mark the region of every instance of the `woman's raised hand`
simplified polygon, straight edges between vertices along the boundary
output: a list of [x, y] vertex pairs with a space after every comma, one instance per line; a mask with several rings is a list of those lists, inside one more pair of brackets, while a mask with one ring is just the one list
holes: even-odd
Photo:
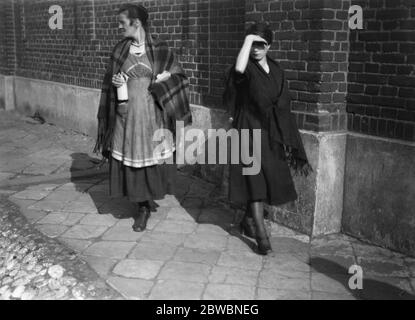
[[268, 43], [265, 39], [259, 36], [259, 35], [250, 34], [246, 36], [245, 40], [250, 42], [252, 44], [254, 42], [263, 42]]
[[113, 75], [112, 82], [113, 85], [117, 88], [121, 87], [125, 82], [126, 82], [124, 77], [123, 77], [122, 73], [118, 73], [118, 74]]

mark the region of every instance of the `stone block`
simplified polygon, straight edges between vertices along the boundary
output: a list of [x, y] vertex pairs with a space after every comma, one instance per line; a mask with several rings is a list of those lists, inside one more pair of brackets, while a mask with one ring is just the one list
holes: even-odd
[[114, 268], [113, 273], [127, 278], [138, 278], [146, 280], [150, 280], [155, 278], [159, 272], [160, 268], [162, 267], [164, 263], [163, 261], [146, 260], [140, 260], [126, 259], [119, 262]]
[[36, 229], [38, 230], [45, 235], [52, 238], [55, 238], [59, 236], [65, 232], [68, 228], [67, 226], [52, 224], [43, 224], [39, 225], [36, 225]]
[[190, 282], [173, 280], [159, 280], [155, 285], [150, 294], [149, 297], [150, 300], [195, 300], [200, 299], [205, 285], [201, 283]]
[[117, 259], [122, 259], [126, 257], [131, 250], [136, 244], [135, 242], [108, 241], [101, 241], [93, 244], [84, 251], [85, 256], [86, 255], [98, 256]]
[[253, 300], [255, 296], [255, 287], [251, 286], [246, 286], [226, 284], [208, 284], [208, 285], [204, 294], [203, 297], [204, 300]]
[[256, 286], [259, 275], [259, 270], [254, 270], [232, 267], [214, 266], [209, 277], [209, 283], [235, 284], [249, 286]]
[[174, 257], [174, 260], [178, 261], [189, 262], [209, 264], [211, 265], [215, 264], [218, 260], [220, 255], [220, 251], [210, 250], [197, 249], [187, 248], [178, 248], [178, 249]]
[[139, 279], [128, 279], [120, 277], [111, 277], [106, 281], [110, 286], [116, 290], [125, 298], [131, 300], [143, 300], [147, 298], [147, 296], [154, 284], [152, 281], [150, 281]]
[[103, 240], [116, 241], [129, 241], [131, 242], [136, 241], [142, 238], [144, 234], [145, 233], [142, 233], [134, 232], [131, 226], [133, 222], [129, 222], [129, 226], [128, 227], [120, 226], [116, 225], [103, 234], [102, 237]]
[[310, 300], [311, 298], [311, 292], [307, 291], [291, 290], [284, 290], [272, 289], [258, 288], [257, 299], [260, 300]]
[[208, 282], [208, 277], [211, 267], [207, 265], [198, 263], [194, 263], [175, 261], [170, 261], [163, 267], [157, 279], [172, 280], [178, 280], [204, 283]]
[[225, 249], [227, 244], [227, 237], [215, 234], [203, 233], [196, 233], [187, 237], [183, 247], [191, 248], [195, 248], [209, 250], [216, 250], [221, 251]]
[[66, 233], [61, 236], [67, 238], [82, 239], [91, 239], [96, 238], [100, 236], [107, 230], [107, 226], [105, 226], [83, 225], [76, 225], [72, 227], [66, 232]]
[[145, 242], [140, 242], [128, 256], [130, 259], [134, 259], [155, 260], [166, 261], [172, 258], [176, 251], [177, 247], [169, 245], [159, 243]]
[[117, 262], [117, 260], [104, 257], [90, 256], [82, 256], [82, 259], [86, 261], [91, 268], [95, 270], [96, 273], [100, 276], [105, 278], [109, 277], [110, 273], [114, 266]]
[[232, 267], [244, 269], [255, 270], [261, 270], [263, 265], [263, 257], [251, 252], [237, 251], [227, 251], [222, 253], [219, 259], [218, 264], [220, 266]]

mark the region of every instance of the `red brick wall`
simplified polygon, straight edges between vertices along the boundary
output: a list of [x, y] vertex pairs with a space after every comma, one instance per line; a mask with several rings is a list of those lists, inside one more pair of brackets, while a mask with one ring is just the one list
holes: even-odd
[[362, 6], [364, 14], [364, 30], [350, 31], [350, 43], [347, 108], [349, 115], [348, 124], [349, 130], [366, 134], [415, 141], [415, 5], [415, 1], [395, 0], [386, 0], [384, 1], [353, 1], [353, 3]]
[[[120, 40], [116, 13], [120, 5], [126, 2], [143, 3], [150, 11], [150, 31], [160, 35], [177, 53], [191, 83], [191, 99], [193, 103], [216, 107], [220, 107], [223, 70], [234, 60], [243, 37], [244, 27], [244, 0], [162, 0], [140, 1], [98, 0], [60, 0], [55, 1], [39, 0], [16, 0], [14, 6], [18, 23], [16, 27], [17, 65], [14, 71], [16, 75], [96, 88], [100, 88], [104, 70], [112, 47]], [[49, 16], [48, 9], [53, 4], [61, 5], [63, 12], [63, 30], [51, 30], [48, 25]], [[8, 63], [2, 58], [0, 73], [5, 73]], [[7, 25], [5, 34], [9, 35], [14, 30]], [[1, 0], [10, 7], [11, 0]], [[0, 55], [4, 50], [5, 45], [0, 45]], [[1, 21], [10, 21], [8, 18]]]
[[256, 20], [268, 21], [275, 32], [271, 54], [286, 71], [293, 99], [292, 108], [296, 114], [299, 127], [307, 130], [320, 131], [337, 131], [346, 129], [346, 105], [345, 101], [347, 86], [346, 82], [348, 63], [348, 27], [347, 20], [350, 0], [310, 0], [280, 1], [246, 0], [247, 25]]

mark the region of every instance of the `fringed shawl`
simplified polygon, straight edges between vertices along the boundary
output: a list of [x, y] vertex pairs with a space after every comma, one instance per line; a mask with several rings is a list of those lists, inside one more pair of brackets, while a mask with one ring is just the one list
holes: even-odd
[[[312, 170], [306, 155], [294, 115], [291, 111], [291, 99], [288, 89], [288, 85], [283, 72], [275, 61], [270, 58], [268, 60], [279, 68], [282, 74], [281, 88], [275, 88], [276, 92], [280, 92], [279, 98], [277, 103], [269, 108], [267, 113], [262, 115], [260, 119], [262, 128], [268, 131], [271, 144], [270, 148], [273, 148], [272, 144], [279, 143], [283, 145], [289, 166], [294, 170], [295, 174], [299, 174], [307, 176]], [[245, 104], [249, 103], [249, 95], [252, 94], [246, 87], [241, 88], [237, 86], [237, 76], [234, 65], [226, 72], [225, 83], [225, 90], [223, 96], [223, 103], [228, 112], [234, 119], [236, 123], [241, 111]], [[276, 119], [276, 124], [270, 124]], [[255, 94], [263, 94], [261, 91]]]
[[[187, 126], [192, 121], [188, 98], [189, 84], [183, 69], [179, 65], [172, 51], [168, 48], [167, 44], [153, 39], [149, 33], [146, 34], [146, 52], [149, 60], [152, 66], [153, 74], [152, 83], [148, 89], [152, 93], [157, 105], [162, 108], [164, 118], [167, 128], [174, 133], [176, 120], [183, 120]], [[125, 38], [116, 45], [113, 51], [104, 77], [99, 105], [98, 116], [98, 131], [96, 144], [94, 150], [95, 153], [101, 152], [105, 158], [109, 158], [112, 147], [112, 141], [115, 123], [116, 98], [116, 89], [112, 84], [112, 79], [113, 75], [119, 73], [121, 68], [128, 56], [130, 47], [133, 39], [129, 38]], [[171, 78], [160, 83], [155, 83], [156, 76], [166, 71], [171, 72]]]

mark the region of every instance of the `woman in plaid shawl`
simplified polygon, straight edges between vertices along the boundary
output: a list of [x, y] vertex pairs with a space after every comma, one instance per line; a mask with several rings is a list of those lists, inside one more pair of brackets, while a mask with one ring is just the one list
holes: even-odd
[[[115, 46], [104, 78], [98, 114], [98, 134], [95, 152], [101, 152], [103, 156], [109, 160], [110, 168], [110, 196], [115, 197], [126, 196], [129, 200], [138, 204], [138, 209], [134, 214], [134, 231], [139, 232], [145, 230], [150, 213], [150, 201], [163, 199], [165, 195], [173, 193], [176, 169], [173, 159], [175, 147], [172, 135], [164, 135], [161, 140], [153, 141], [154, 134], [160, 129], [166, 128], [174, 131], [176, 119], [188, 124], [192, 121], [188, 100], [188, 82], [183, 70], [178, 64], [172, 52], [165, 43], [154, 40], [147, 30], [148, 12], [142, 5], [126, 4], [119, 9], [119, 28], [125, 38]], [[123, 100], [117, 96], [117, 88], [127, 85], [128, 100]]]

